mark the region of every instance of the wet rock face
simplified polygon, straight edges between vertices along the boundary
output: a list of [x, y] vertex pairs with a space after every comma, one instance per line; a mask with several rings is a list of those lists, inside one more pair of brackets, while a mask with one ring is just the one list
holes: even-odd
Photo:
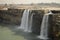
[[33, 33], [38, 34], [40, 34], [40, 28], [42, 20], [42, 19], [44, 12], [45, 11], [39, 10], [32, 10], [31, 14], [32, 13], [34, 13], [33, 17], [32, 28]]
[[50, 15], [49, 20], [49, 26], [48, 35], [49, 33], [48, 37], [53, 40], [60, 40], [60, 13], [56, 13], [52, 15]]
[[52, 31], [54, 39], [55, 40], [60, 40], [60, 13], [57, 13], [53, 15], [53, 23], [52, 28], [53, 26], [53, 33]]
[[22, 14], [24, 10], [25, 9], [10, 9], [6, 10], [0, 10], [0, 22], [10, 24], [20, 24], [20, 19], [21, 21]]
[[52, 32], [53, 28], [52, 26], [53, 24], [53, 15], [49, 15], [49, 19], [48, 23], [49, 21], [48, 30], [48, 37], [51, 39], [53, 39], [53, 32], [52, 34], [53, 30]]

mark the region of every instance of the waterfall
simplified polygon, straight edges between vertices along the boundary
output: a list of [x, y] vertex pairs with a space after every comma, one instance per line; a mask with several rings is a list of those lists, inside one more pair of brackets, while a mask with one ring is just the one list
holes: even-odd
[[42, 22], [41, 29], [40, 38], [45, 39], [46, 39], [48, 35], [47, 36], [48, 32], [47, 34], [48, 26], [48, 20], [49, 16], [48, 15], [44, 15]]
[[24, 10], [22, 17], [21, 23], [20, 27], [17, 28], [22, 29], [26, 31], [27, 31], [28, 27], [28, 22], [29, 10]]
[[32, 32], [31, 27], [32, 29], [32, 21], [33, 15], [32, 13], [29, 19], [29, 13], [30, 15], [29, 11], [31, 10], [24, 10], [22, 18], [20, 27], [17, 28], [25, 30], [23, 31], [25, 32]]
[[43, 18], [41, 26], [41, 29], [40, 36], [38, 36], [38, 38], [43, 39], [48, 39], [48, 30], [49, 22], [48, 24], [49, 15], [53, 13], [52, 12], [48, 12], [50, 13], [44, 15]]
[[31, 14], [30, 19], [29, 26], [28, 30], [29, 28], [28, 32], [32, 32], [32, 26], [33, 14]]
[[28, 30], [29, 25], [28, 27], [29, 22], [28, 24], [29, 20], [29, 10], [27, 10], [25, 14], [25, 19], [24, 17], [25, 22], [24, 27], [24, 32], [28, 32], [29, 28]]

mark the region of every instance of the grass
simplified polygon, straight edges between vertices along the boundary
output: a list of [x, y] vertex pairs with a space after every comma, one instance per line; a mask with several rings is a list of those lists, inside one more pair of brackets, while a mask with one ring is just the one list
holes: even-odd
[[11, 31], [8, 27], [4, 27], [0, 26], [0, 40], [24, 40], [24, 37], [23, 36], [15, 35], [14, 36], [14, 32]]

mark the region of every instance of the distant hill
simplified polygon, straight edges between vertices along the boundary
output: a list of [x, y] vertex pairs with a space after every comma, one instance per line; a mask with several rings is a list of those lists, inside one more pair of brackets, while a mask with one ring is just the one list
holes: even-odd
[[60, 3], [38, 3], [38, 5], [47, 6], [55, 6], [53, 7], [57, 6], [55, 7], [60, 7]]
[[36, 3], [38, 4], [30, 3], [32, 4], [0, 4], [0, 6], [3, 6], [8, 7], [6, 6], [11, 7], [16, 7], [24, 5], [26, 6], [27, 5], [27, 6], [32, 5], [30, 6], [35, 5], [46, 6], [58, 7], [60, 7], [60, 3]]

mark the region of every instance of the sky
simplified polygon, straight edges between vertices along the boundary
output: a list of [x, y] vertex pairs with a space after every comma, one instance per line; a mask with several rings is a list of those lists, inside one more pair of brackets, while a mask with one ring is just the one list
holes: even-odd
[[60, 3], [60, 0], [0, 0], [0, 4], [26, 4], [37, 3], [52, 3], [52, 2], [56, 3]]

